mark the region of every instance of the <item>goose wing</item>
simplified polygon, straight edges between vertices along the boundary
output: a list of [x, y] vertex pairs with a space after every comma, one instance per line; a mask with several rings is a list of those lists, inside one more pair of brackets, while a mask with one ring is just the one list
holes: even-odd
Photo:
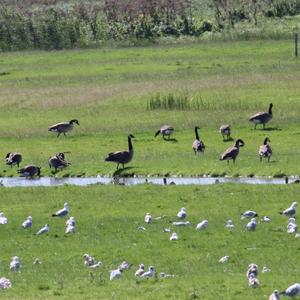
[[223, 160], [224, 160], [236, 157], [239, 151], [237, 147], [230, 147], [232, 148], [228, 148], [221, 156], [220, 159]]

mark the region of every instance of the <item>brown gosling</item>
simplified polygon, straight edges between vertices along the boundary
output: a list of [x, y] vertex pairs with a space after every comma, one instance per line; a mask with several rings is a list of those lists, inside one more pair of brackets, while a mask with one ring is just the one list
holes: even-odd
[[244, 141], [240, 139], [238, 139], [233, 147], [229, 148], [221, 155], [220, 160], [227, 160], [227, 163], [229, 163], [229, 160], [232, 159], [234, 164], [239, 153], [239, 149], [245, 145]]
[[197, 125], [195, 128], [195, 139], [192, 145], [192, 149], [194, 150], [196, 156], [197, 152], [204, 152], [205, 148], [204, 142], [200, 139], [198, 132], [199, 128], [200, 129]]
[[259, 148], [259, 150], [258, 152], [260, 159], [261, 162], [263, 157], [264, 157], [268, 159], [268, 163], [269, 162], [272, 155], [272, 150], [269, 144], [270, 140], [267, 136], [264, 140], [263, 145], [262, 144]]
[[259, 112], [255, 114], [249, 118], [249, 121], [254, 123], [255, 124], [254, 129], [256, 129], [257, 124], [263, 124], [263, 129], [265, 129], [265, 124], [269, 122], [272, 118], [272, 109], [273, 105], [274, 104], [270, 103], [268, 112]]
[[229, 139], [230, 141], [231, 130], [230, 125], [226, 124], [222, 125], [221, 124], [219, 131], [221, 134], [223, 138], [223, 141], [225, 141], [225, 135], [226, 137], [227, 142]]
[[107, 157], [106, 156], [105, 161], [108, 161], [117, 163], [117, 171], [119, 167], [119, 163], [120, 165], [121, 163], [124, 170], [124, 165], [128, 163], [132, 160], [134, 152], [132, 143], [131, 139], [135, 137], [131, 134], [129, 134], [128, 137], [128, 151], [120, 151], [109, 153]]
[[74, 124], [75, 124], [79, 125], [79, 121], [75, 119], [70, 120], [72, 121], [67, 122], [63, 122], [53, 125], [50, 127], [49, 127], [48, 131], [55, 132], [59, 133], [58, 134], [57, 137], [59, 137], [62, 132], [65, 136], [66, 134], [66, 133], [70, 131], [74, 128]]

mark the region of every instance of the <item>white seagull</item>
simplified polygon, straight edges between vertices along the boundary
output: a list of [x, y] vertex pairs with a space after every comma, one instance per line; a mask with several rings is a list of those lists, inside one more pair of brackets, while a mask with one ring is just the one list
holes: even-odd
[[119, 269], [114, 269], [116, 270], [111, 270], [110, 273], [110, 279], [111, 281], [115, 279], [117, 279], [121, 277], [123, 271]]
[[232, 220], [230, 219], [229, 218], [226, 222], [225, 227], [226, 228], [229, 230], [235, 229], [234, 228], [234, 226], [236, 225], [234, 225]]
[[21, 226], [25, 229], [27, 228], [31, 228], [32, 226], [32, 217], [30, 216], [28, 216], [26, 220], [23, 222]]
[[186, 208], [182, 207], [178, 213], [177, 212], [177, 216], [179, 219], [183, 219], [187, 217]]
[[188, 221], [180, 221], [176, 222], [172, 222], [172, 225], [175, 226], [189, 226], [190, 224], [190, 222]]
[[294, 216], [296, 212], [297, 202], [293, 202], [290, 207], [284, 210], [283, 212], [278, 212], [281, 214], [287, 216], [294, 217]]
[[98, 262], [92, 265], [90, 265], [87, 267], [94, 269], [102, 266], [104, 264], [100, 261], [98, 261]]
[[46, 233], [48, 233], [50, 229], [50, 228], [49, 224], [45, 224], [45, 226], [40, 229], [36, 234], [36, 235], [40, 235]]
[[0, 224], [7, 224], [8, 220], [5, 216], [6, 215], [2, 212], [0, 212]]
[[12, 287], [11, 281], [8, 279], [4, 277], [0, 278], [0, 289], [7, 289]]
[[148, 212], [147, 212], [144, 219], [147, 224], [150, 224], [152, 220], [151, 214]]
[[177, 233], [174, 232], [174, 234], [173, 232], [170, 238], [170, 241], [174, 241], [178, 240], [178, 236]]
[[270, 222], [271, 220], [268, 216], [264, 216], [261, 218], [261, 222]]
[[125, 261], [124, 261], [120, 264], [119, 269], [122, 271], [127, 270], [133, 265]]
[[139, 269], [135, 272], [135, 276], [138, 277], [139, 277], [145, 272], [145, 268], [144, 264], [140, 264], [139, 267]]
[[66, 222], [66, 227], [70, 226], [74, 226], [75, 227], [76, 222], [74, 217], [70, 217]]
[[290, 297], [294, 297], [300, 295], [300, 284], [298, 283], [296, 283], [290, 286], [284, 291], [279, 294]]
[[253, 218], [258, 216], [259, 215], [255, 212], [256, 211], [248, 210], [243, 213], [241, 213], [241, 219], [248, 218]]
[[255, 218], [252, 218], [251, 221], [246, 224], [245, 228], [249, 231], [255, 231], [256, 229], [257, 223]]
[[64, 203], [64, 208], [61, 209], [56, 212], [57, 213], [52, 214], [53, 217], [64, 217], [68, 214], [69, 210], [69, 206], [67, 202]]
[[266, 266], [264, 266], [262, 270], [262, 273], [266, 273], [271, 271], [271, 269]]
[[10, 270], [15, 271], [19, 271], [21, 265], [20, 264], [20, 260], [18, 256], [14, 256], [13, 258], [12, 256], [12, 259], [10, 263]]
[[295, 221], [295, 218], [289, 218], [288, 224], [287, 227], [287, 233], [296, 233], [297, 231], [297, 227], [298, 227]]
[[197, 230], [203, 230], [207, 228], [208, 224], [208, 220], [203, 220], [203, 221], [197, 224], [196, 229]]
[[254, 274], [251, 273], [248, 279], [249, 288], [250, 287], [255, 288], [259, 287], [259, 283], [260, 284], [258, 279], [256, 278]]
[[224, 256], [218, 260], [220, 261], [218, 262], [223, 263], [228, 262], [229, 258], [229, 256], [225, 255], [227, 256]]
[[70, 225], [66, 227], [65, 233], [68, 234], [76, 232], [75, 231], [75, 227], [76, 226]]
[[269, 300], [280, 300], [280, 295], [278, 290], [274, 290], [272, 294], [269, 296]]
[[155, 268], [152, 266], [150, 266], [147, 272], [144, 272], [141, 276], [141, 277], [146, 278], [152, 277], [155, 276]]

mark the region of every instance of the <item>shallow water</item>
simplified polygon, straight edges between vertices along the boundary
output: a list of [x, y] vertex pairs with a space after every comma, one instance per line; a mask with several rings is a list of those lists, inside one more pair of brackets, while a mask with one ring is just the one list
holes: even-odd
[[[99, 184], [105, 184], [103, 185], [111, 184], [128, 185], [130, 186], [140, 184], [155, 184], [162, 185], [166, 184], [187, 185], [208, 185], [222, 183], [232, 183], [255, 184], [286, 184], [286, 178], [273, 178], [251, 177], [239, 177], [235, 178], [225, 177], [170, 177], [166, 178], [162, 177], [117, 177], [113, 178], [109, 177], [99, 177], [93, 177], [79, 178], [77, 177], [63, 178], [43, 177], [35, 179], [28, 179], [21, 177], [4, 177], [0, 179], [0, 185], [6, 187], [25, 187], [48, 186], [74, 185], [79, 186], [85, 186]], [[296, 178], [289, 178], [290, 183], [294, 182]]]

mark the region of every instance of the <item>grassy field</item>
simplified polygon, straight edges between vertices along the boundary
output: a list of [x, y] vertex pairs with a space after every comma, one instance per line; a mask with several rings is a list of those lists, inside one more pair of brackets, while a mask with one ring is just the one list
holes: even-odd
[[[293, 41], [252, 41], [248, 42], [221, 42], [159, 47], [39, 52], [2, 53], [0, 57], [0, 152], [2, 156], [11, 151], [20, 151], [23, 155], [23, 166], [31, 162], [42, 166], [42, 176], [52, 175], [46, 163], [48, 157], [60, 151], [71, 151], [67, 157], [73, 165], [56, 176], [112, 175], [116, 167], [103, 161], [107, 153], [127, 148], [127, 133], [134, 134], [135, 157], [124, 173], [130, 174], [189, 175], [268, 175], [272, 176], [295, 175], [300, 173], [298, 161], [300, 145], [299, 136], [300, 89], [298, 84], [300, 75], [299, 61], [293, 57]], [[149, 99], [158, 93], [163, 95], [180, 93], [192, 98], [202, 99], [198, 110], [148, 110]], [[246, 143], [234, 167], [218, 160], [221, 153], [233, 143], [223, 143], [217, 129], [223, 123], [232, 124], [233, 138], [242, 138]], [[270, 101], [274, 104], [274, 117], [266, 131], [257, 130], [246, 119], [253, 113], [267, 110]], [[46, 130], [51, 124], [78, 118], [81, 124], [68, 136], [58, 138]], [[265, 136], [270, 136], [274, 154], [271, 164], [260, 163], [256, 153]], [[207, 147], [204, 155], [194, 156], [191, 147], [194, 137], [193, 127], [197, 125], [201, 127], [201, 135]], [[162, 124], [172, 124], [175, 128], [174, 137], [178, 142], [163, 142], [160, 137], [154, 139], [154, 133]], [[0, 176], [16, 176], [16, 171], [3, 165], [0, 169]]]
[[[245, 186], [228, 184], [211, 186], [137, 186], [133, 187], [115, 186], [96, 186], [85, 188], [67, 186], [56, 188], [13, 188], [0, 190], [1, 208], [8, 218], [8, 224], [0, 226], [0, 275], [11, 279], [14, 288], [0, 293], [1, 299], [170, 299], [223, 299], [234, 300], [267, 299], [269, 294], [276, 288], [282, 290], [292, 283], [299, 281], [299, 240], [286, 233], [287, 218], [277, 213], [288, 206], [299, 194], [299, 186]], [[51, 214], [62, 207], [65, 201], [69, 202], [71, 210], [70, 215], [74, 216], [77, 222], [77, 231], [72, 235], [66, 236], [64, 232], [65, 219], [53, 219]], [[139, 263], [154, 265], [157, 271], [176, 275], [176, 278], [139, 280], [134, 277], [134, 273]], [[256, 232], [246, 232], [244, 226], [248, 220], [240, 220], [240, 213], [249, 209], [256, 210], [260, 216], [267, 215], [272, 219], [270, 223], [259, 223]], [[262, 285], [257, 289], [249, 288], [245, 274], [248, 263], [257, 263], [261, 272], [263, 265], [270, 267], [272, 272], [257, 275]], [[133, 264], [132, 268], [124, 273], [121, 279], [113, 282], [109, 281], [109, 270], [118, 266], [124, 259]], [[176, 228], [168, 222], [175, 220], [176, 213], [182, 206], [186, 207], [191, 227]], [[91, 270], [84, 266], [82, 255], [87, 252], [103, 262], [103, 268]], [[21, 271], [16, 273], [9, 270], [10, 257], [18, 255], [22, 263]], [[170, 227], [179, 234], [179, 240], [175, 242], [168, 241], [171, 234], [162, 232], [163, 227]], [[29, 214], [33, 217], [33, 229], [23, 230], [20, 225]], [[144, 225], [144, 216], [148, 210], [154, 217], [165, 216], [149, 225]], [[205, 218], [210, 222], [207, 231], [195, 231], [196, 224]], [[46, 223], [50, 223], [50, 231], [48, 235], [35, 236], [34, 233]], [[223, 227], [228, 218], [234, 219], [235, 229], [230, 233]], [[219, 258], [225, 255], [231, 256], [229, 262], [225, 264], [218, 263]], [[32, 264], [37, 256], [43, 263], [39, 266]], [[141, 225], [146, 227], [146, 231], [141, 232], [136, 229]]]

